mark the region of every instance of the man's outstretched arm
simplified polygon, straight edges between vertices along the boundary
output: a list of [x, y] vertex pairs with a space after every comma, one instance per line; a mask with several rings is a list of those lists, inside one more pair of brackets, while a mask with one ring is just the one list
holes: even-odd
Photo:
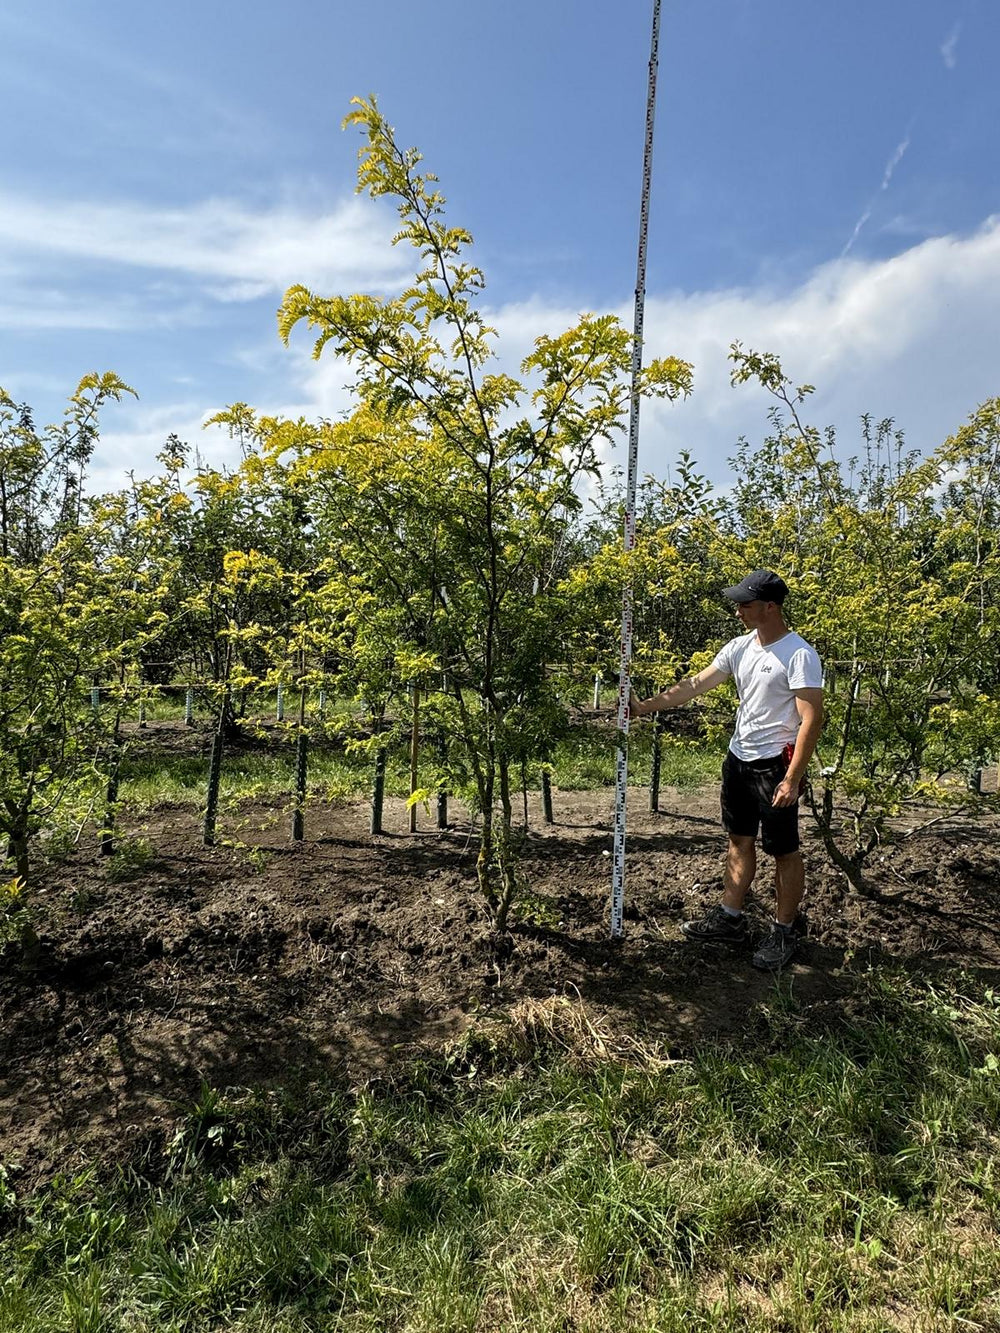
[[630, 695], [630, 716], [634, 718], [662, 710], [679, 706], [704, 693], [728, 679], [728, 674], [713, 666], [709, 666], [694, 676], [681, 681], [662, 692], [644, 701], [640, 701], [633, 691]]

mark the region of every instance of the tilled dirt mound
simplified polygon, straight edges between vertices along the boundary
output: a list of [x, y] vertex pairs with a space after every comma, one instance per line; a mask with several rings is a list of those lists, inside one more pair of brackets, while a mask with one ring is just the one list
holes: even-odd
[[[0, 1157], [19, 1189], [100, 1156], [118, 1162], [162, 1138], [205, 1086], [287, 1085], [319, 1079], [356, 1082], [420, 1047], [458, 1035], [474, 1015], [557, 994], [577, 995], [606, 1023], [638, 1036], [654, 1033], [672, 1049], [685, 1052], [705, 1036], [746, 1032], [776, 997], [818, 1017], [848, 1003], [857, 970], [890, 958], [918, 968], [960, 965], [991, 977], [1000, 966], [1000, 861], [997, 813], [942, 823], [885, 847], [870, 866], [879, 897], [859, 898], [809, 840], [808, 937], [801, 956], [780, 980], [753, 970], [748, 955], [700, 951], [682, 942], [678, 924], [717, 899], [724, 843], [712, 790], [694, 797], [665, 793], [659, 816], [644, 812], [644, 793], [633, 793], [629, 820], [626, 939], [608, 939], [612, 792], [556, 794], [556, 824], [547, 828], [532, 804], [524, 861], [526, 895], [509, 944], [497, 947], [475, 889], [475, 832], [462, 817], [449, 831], [407, 834], [403, 802], [387, 803], [386, 836], [368, 836], [366, 807], [310, 808], [306, 842], [292, 845], [272, 808], [241, 811], [242, 846], [204, 849], [191, 809], [162, 810], [141, 828], [155, 855], [132, 880], [109, 883], [107, 862], [82, 851], [52, 870], [37, 900], [42, 951], [31, 968], [9, 953], [0, 963]], [[752, 917], [761, 931], [771, 918], [770, 867], [765, 863]]]

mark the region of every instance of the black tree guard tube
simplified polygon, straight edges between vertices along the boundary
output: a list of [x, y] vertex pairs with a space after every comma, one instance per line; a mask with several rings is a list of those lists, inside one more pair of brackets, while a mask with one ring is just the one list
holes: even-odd
[[292, 840], [299, 841], [304, 838], [304, 811], [307, 789], [308, 753], [308, 733], [306, 727], [306, 701], [307, 691], [306, 684], [301, 684], [299, 694], [298, 721], [298, 732], [296, 744], [295, 804], [293, 817]]
[[224, 734], [229, 698], [228, 686], [220, 709], [217, 728], [213, 740], [210, 763], [203, 840], [205, 846], [214, 846], [221, 777], [221, 769], [224, 745]]
[[541, 790], [544, 822], [549, 825], [554, 824], [552, 799], [551, 776], [547, 767], [543, 767], [541, 774]]
[[121, 744], [117, 735], [113, 738], [109, 758], [110, 762], [105, 797], [105, 815], [101, 832], [100, 853], [103, 857], [113, 856], [115, 849], [115, 822], [120, 782], [121, 754]]
[[[387, 761], [387, 749], [383, 744], [376, 751], [371, 807], [370, 833], [374, 836], [383, 833], [383, 815], [385, 780]], [[382, 729], [382, 716], [373, 716], [373, 728], [377, 735]]]
[[665, 717], [663, 711], [656, 712], [652, 745], [652, 759], [649, 794], [649, 810], [654, 813], [659, 811], [659, 802], [661, 775], [662, 749], [661, 740], [665, 727]]
[[[442, 830], [448, 829], [448, 794], [447, 789], [443, 783], [438, 787], [436, 808], [437, 820], [437, 829]], [[442, 728], [437, 735], [437, 749], [440, 763], [443, 771], [446, 765], [448, 750], [447, 736]]]

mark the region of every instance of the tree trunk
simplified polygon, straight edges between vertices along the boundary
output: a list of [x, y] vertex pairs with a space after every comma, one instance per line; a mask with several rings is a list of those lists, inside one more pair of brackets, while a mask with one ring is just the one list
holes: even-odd
[[477, 879], [491, 918], [495, 923], [499, 897], [495, 882], [495, 864], [493, 790], [495, 775], [495, 761], [492, 755], [488, 755], [479, 794], [482, 810], [482, 827], [479, 853], [477, 859]]
[[837, 844], [833, 830], [833, 788], [828, 784], [824, 789], [821, 808], [817, 806], [811, 787], [807, 787], [808, 801], [812, 815], [819, 830], [826, 851], [833, 864], [841, 870], [852, 886], [865, 897], [875, 898], [879, 896], [875, 886], [864, 875], [862, 869], [864, 854], [859, 850], [855, 858], [848, 856]]
[[304, 838], [304, 812], [307, 790], [308, 744], [309, 739], [305, 724], [306, 700], [306, 686], [300, 687], [298, 729], [296, 752], [295, 806], [293, 816], [292, 839], [298, 842]]
[[10, 838], [10, 853], [14, 861], [17, 876], [26, 882], [28, 881], [30, 869], [29, 862], [29, 839], [26, 829], [22, 826], [12, 830]]
[[506, 932], [509, 913], [517, 894], [516, 859], [513, 844], [513, 826], [509, 762], [505, 756], [498, 759], [502, 816], [499, 834], [496, 840], [496, 859], [500, 885], [499, 897], [494, 913], [494, 922], [497, 932], [502, 935]]

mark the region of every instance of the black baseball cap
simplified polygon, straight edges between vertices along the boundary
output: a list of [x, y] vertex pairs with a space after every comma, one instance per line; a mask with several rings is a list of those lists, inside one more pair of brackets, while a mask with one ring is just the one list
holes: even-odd
[[724, 596], [734, 602], [740, 604], [760, 600], [782, 604], [788, 593], [788, 588], [784, 581], [771, 570], [761, 569], [748, 574], [736, 585], [723, 590]]

